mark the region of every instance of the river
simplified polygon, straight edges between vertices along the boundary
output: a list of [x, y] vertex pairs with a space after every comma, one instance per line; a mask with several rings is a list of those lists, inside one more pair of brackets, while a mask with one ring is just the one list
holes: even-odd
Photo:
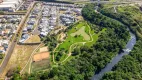
[[[103, 69], [97, 74], [92, 77], [92, 80], [100, 80], [106, 72], [107, 72], [111, 71], [114, 66], [121, 60], [123, 56], [128, 55], [133, 48], [136, 43], [136, 37], [131, 31], [130, 34], [131, 37], [127, 44], [125, 48], [127, 48], [122, 50], [125, 52], [122, 52], [114, 57], [111, 61], [111, 62], [106, 65], [104, 69]], [[130, 31], [130, 30], [129, 29], [129, 31]]]

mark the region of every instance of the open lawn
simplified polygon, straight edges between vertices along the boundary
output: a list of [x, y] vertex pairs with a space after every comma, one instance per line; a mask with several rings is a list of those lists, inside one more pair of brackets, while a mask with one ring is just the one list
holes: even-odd
[[69, 47], [73, 44], [77, 42], [83, 42], [89, 40], [90, 40], [90, 36], [87, 34], [89, 34], [88, 31], [88, 27], [86, 27], [86, 23], [84, 22], [80, 22], [77, 24], [74, 25], [76, 26], [72, 26], [74, 27], [67, 32], [67, 37], [65, 41], [61, 44], [59, 46], [56, 50], [56, 51], [60, 51], [65, 50], [63, 51], [68, 52]]
[[85, 32], [85, 26], [81, 27], [77, 32], [70, 34], [72, 37], [78, 36], [82, 36], [84, 39], [85, 40], [90, 40], [90, 36]]

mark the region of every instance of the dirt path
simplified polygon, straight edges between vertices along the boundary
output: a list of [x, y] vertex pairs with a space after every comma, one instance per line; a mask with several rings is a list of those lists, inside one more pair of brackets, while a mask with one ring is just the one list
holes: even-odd
[[69, 54], [68, 55], [61, 63], [65, 62], [71, 55], [72, 53], [71, 54], [72, 46], [76, 45], [74, 44], [78, 44], [82, 43], [83, 45], [87, 42], [78, 42], [73, 44], [72, 44], [69, 49]]
[[24, 67], [20, 72], [20, 75], [22, 73], [28, 64], [32, 59], [33, 56], [36, 51], [42, 44], [39, 44], [39, 45], [32, 53], [28, 61]]
[[88, 25], [89, 30], [89, 34], [91, 38], [91, 40], [86, 42], [78, 42], [71, 45], [69, 49], [69, 53], [67, 57], [67, 58], [64, 59], [61, 63], [65, 62], [71, 55], [72, 53], [71, 52], [72, 46], [76, 45], [74, 44], [78, 44], [82, 43], [83, 45], [88, 42], [93, 42], [94, 40], [91, 34], [91, 30], [89, 26]]
[[54, 49], [52, 59], [53, 57], [53, 63], [57, 64], [59, 64], [55, 62], [55, 58], [54, 53], [60, 44], [57, 44], [56, 48]]
[[[86, 42], [77, 42], [77, 43], [75, 43], [70, 46], [70, 48], [69, 48], [69, 53], [68, 56], [61, 63], [65, 62], [71, 56], [72, 53], [71, 52], [72, 51], [72, 47], [77, 44], [83, 44], [84, 45], [85, 43], [87, 43], [87, 42], [93, 42], [94, 40], [91, 34], [91, 30], [89, 26], [87, 26], [89, 28], [89, 35], [90, 35], [91, 39], [90, 41], [86, 41]], [[55, 57], [54, 54], [53, 54], [53, 63], [58, 64], [57, 62], [55, 62]], [[57, 44], [56, 48], [54, 49], [53, 53], [55, 52], [58, 47], [61, 43], [60, 44]], [[58, 40], [60, 35], [58, 36], [57, 40]], [[62, 43], [63, 43], [63, 42]]]

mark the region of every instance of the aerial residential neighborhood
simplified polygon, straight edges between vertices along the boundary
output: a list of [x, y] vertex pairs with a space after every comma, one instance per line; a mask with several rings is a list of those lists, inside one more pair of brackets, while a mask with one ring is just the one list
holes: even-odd
[[0, 53], [5, 53], [6, 52], [10, 42], [10, 39], [11, 41], [13, 36], [16, 32], [16, 30], [17, 30], [22, 18], [23, 18], [23, 15], [5, 15], [0, 17], [1, 18], [0, 21], [0, 38], [1, 36], [0, 40], [1, 38], [0, 43]]
[[0, 0], [0, 80], [141, 80], [142, 78], [142, 48], [142, 0]]

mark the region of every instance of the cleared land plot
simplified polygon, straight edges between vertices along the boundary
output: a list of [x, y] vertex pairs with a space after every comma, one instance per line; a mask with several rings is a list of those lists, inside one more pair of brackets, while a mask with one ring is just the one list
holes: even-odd
[[45, 60], [34, 62], [33, 61], [31, 68], [32, 66], [32, 71], [30, 72], [34, 72], [44, 70], [49, 68], [50, 66], [50, 60], [48, 59], [43, 59]]
[[27, 45], [29, 46], [21, 45], [16, 45], [14, 50], [8, 63], [6, 67], [2, 76], [3, 78], [8, 71], [10, 69], [13, 67], [20, 66], [22, 69], [24, 67], [31, 55], [34, 50], [38, 45], [33, 45], [31, 46]]
[[43, 52], [41, 53], [35, 54], [33, 58], [33, 60], [34, 62], [41, 61], [44, 59], [50, 58], [49, 57], [49, 52]]
[[41, 49], [40, 47], [40, 52], [44, 52], [48, 51], [48, 47], [42, 47]]

